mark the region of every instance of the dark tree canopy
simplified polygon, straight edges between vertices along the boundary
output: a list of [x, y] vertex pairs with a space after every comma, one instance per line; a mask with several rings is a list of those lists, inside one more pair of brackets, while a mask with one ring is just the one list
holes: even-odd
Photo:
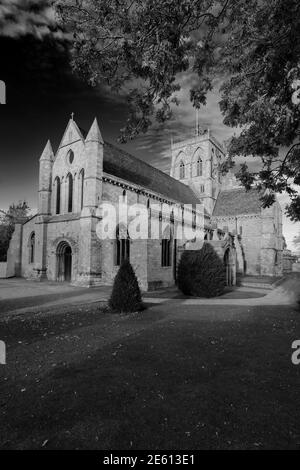
[[26, 201], [21, 201], [16, 204], [14, 203], [10, 205], [8, 211], [0, 211], [0, 261], [6, 261], [7, 255], [7, 251], [9, 247], [10, 240], [12, 236], [16, 223], [26, 220], [30, 209]]
[[198, 77], [198, 82], [190, 91], [191, 101], [196, 108], [206, 105], [206, 93], [214, 87], [216, 76], [221, 82], [221, 97], [220, 108], [226, 125], [239, 128], [237, 134], [228, 144], [228, 161], [222, 166], [225, 172], [231, 167], [235, 156], [258, 156], [261, 160], [260, 170], [251, 173], [246, 163], [241, 166], [238, 176], [247, 189], [251, 186], [269, 189], [262, 202], [266, 207], [274, 202], [274, 192], [287, 191], [292, 199], [287, 211], [292, 220], [300, 220], [300, 199], [294, 187], [300, 183], [300, 145], [299, 141], [300, 101], [298, 94], [300, 87], [300, 0], [80, 0], [56, 1], [55, 5], [64, 27], [74, 32], [73, 37], [72, 63], [74, 70], [91, 83], [107, 85], [114, 91], [127, 92], [130, 112], [125, 126], [121, 131], [121, 142], [133, 138], [141, 132], [146, 132], [155, 118], [161, 123], [171, 118], [173, 104], [179, 104], [175, 93], [180, 89], [180, 72], [193, 73]]
[[226, 279], [225, 268], [223, 263], [214, 249], [209, 243], [205, 242], [200, 250], [196, 251], [184, 251], [179, 262], [177, 273], [177, 284], [179, 289], [186, 295], [190, 295], [200, 297], [215, 297], [222, 294], [226, 285]]

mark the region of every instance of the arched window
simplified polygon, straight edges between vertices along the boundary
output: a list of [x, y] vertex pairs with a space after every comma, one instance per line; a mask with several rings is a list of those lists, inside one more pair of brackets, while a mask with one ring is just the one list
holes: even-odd
[[163, 236], [161, 246], [161, 266], [164, 267], [169, 267], [171, 266], [172, 252], [172, 243], [170, 226], [167, 226], [165, 230]]
[[196, 229], [197, 221], [196, 211], [193, 211], [192, 214], [192, 229], [194, 230]]
[[201, 158], [198, 158], [197, 163], [197, 176], [202, 176], [203, 172], [203, 166]]
[[174, 211], [173, 208], [170, 214], [170, 222], [173, 226], [174, 224]]
[[73, 211], [73, 178], [71, 174], [70, 173], [67, 177], [68, 193], [68, 211], [69, 213]]
[[60, 214], [61, 200], [61, 185], [60, 178], [58, 177], [56, 177], [55, 182], [55, 195], [56, 199], [55, 204], [55, 212], [56, 214]]
[[74, 160], [74, 154], [73, 150], [70, 149], [67, 154], [67, 160], [69, 164], [72, 164]]
[[115, 261], [116, 266], [120, 266], [124, 259], [130, 259], [130, 241], [128, 231], [126, 227], [122, 226], [117, 226], [116, 233], [116, 240]]
[[34, 263], [35, 259], [35, 233], [33, 232], [30, 237], [29, 244], [29, 263]]
[[122, 201], [125, 202], [126, 200], [126, 190], [123, 190], [122, 197]]
[[180, 179], [184, 179], [185, 177], [185, 166], [183, 162], [181, 161], [179, 169], [179, 175]]
[[84, 195], [84, 169], [82, 169], [79, 176], [80, 192], [80, 207], [81, 211], [83, 209]]

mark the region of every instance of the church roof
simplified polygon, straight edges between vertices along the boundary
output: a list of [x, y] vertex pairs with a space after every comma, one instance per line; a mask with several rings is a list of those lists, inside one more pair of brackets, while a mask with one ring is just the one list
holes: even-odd
[[104, 155], [103, 168], [104, 172], [143, 187], [149, 190], [184, 204], [199, 204], [199, 200], [191, 189], [186, 185], [175, 179], [158, 169], [122, 150], [107, 142], [104, 142]]
[[213, 216], [231, 216], [245, 214], [254, 214], [260, 213], [262, 208], [260, 198], [261, 194], [256, 190], [252, 189], [248, 191], [242, 188], [236, 188], [238, 189], [224, 190], [219, 192], [217, 200], [213, 212]]

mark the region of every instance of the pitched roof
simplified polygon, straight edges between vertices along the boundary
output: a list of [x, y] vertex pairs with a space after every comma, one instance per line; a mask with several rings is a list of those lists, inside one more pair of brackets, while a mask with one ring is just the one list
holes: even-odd
[[103, 168], [104, 172], [128, 181], [160, 194], [167, 198], [172, 199], [184, 204], [199, 204], [199, 200], [191, 189], [186, 185], [171, 177], [165, 173], [124, 151], [107, 142], [104, 142], [104, 155]]
[[[103, 168], [104, 172], [140, 186], [166, 197], [177, 201], [183, 204], [199, 204], [200, 201], [191, 188], [177, 180], [176, 180], [165, 173], [134, 156], [108, 142], [104, 142], [104, 155]], [[70, 120], [67, 127], [73, 122], [85, 140], [87, 138], [88, 133], [76, 124], [75, 121]], [[92, 127], [94, 133], [96, 127], [99, 129], [98, 124], [95, 118]]]
[[246, 214], [252, 214], [261, 212], [261, 201], [259, 200], [261, 193], [256, 190], [252, 189], [248, 191], [242, 188], [226, 190], [220, 191], [213, 212], [213, 216], [228, 216]]

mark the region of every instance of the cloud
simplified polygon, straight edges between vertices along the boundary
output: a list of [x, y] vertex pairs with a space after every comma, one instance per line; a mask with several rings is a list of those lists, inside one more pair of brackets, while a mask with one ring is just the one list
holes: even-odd
[[67, 35], [58, 27], [55, 17], [55, 12], [50, 0], [1, 0], [0, 11], [0, 36], [14, 38], [18, 38], [25, 35], [31, 35], [39, 39], [42, 39], [46, 36], [52, 35], [57, 40], [67, 39]]
[[[162, 124], [155, 122], [145, 135], [140, 135], [135, 141], [135, 150], [138, 155], [143, 158], [143, 153], [146, 153], [151, 162], [151, 164], [166, 172], [170, 172], [171, 156], [171, 138], [174, 142], [178, 142], [190, 138], [195, 135], [196, 115], [196, 111], [190, 100], [190, 89], [196, 83], [197, 79], [196, 75], [191, 73], [183, 73], [178, 76], [178, 82], [182, 88], [175, 94], [179, 101], [179, 106], [172, 105], [173, 116], [170, 120]], [[214, 136], [222, 143], [233, 135], [233, 131], [222, 123], [222, 116], [218, 105], [220, 98], [217, 90], [218, 84], [216, 82], [216, 89], [209, 93], [207, 99], [207, 105], [202, 107], [199, 112], [199, 126], [205, 129], [209, 128]]]

